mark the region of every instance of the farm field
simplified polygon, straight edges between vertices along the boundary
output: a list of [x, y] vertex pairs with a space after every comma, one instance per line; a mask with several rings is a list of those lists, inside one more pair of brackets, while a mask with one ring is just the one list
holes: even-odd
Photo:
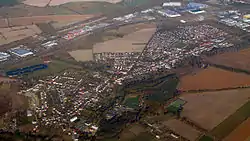
[[[146, 44], [151, 37], [154, 33], [156, 29], [157, 28], [150, 28], [146, 29], [143, 29], [127, 35], [123, 36], [123, 38], [119, 38], [111, 40], [110, 40], [100, 43], [95, 44], [93, 48], [93, 53], [112, 52], [141, 52], [144, 48]], [[138, 44], [138, 45], [136, 44], [137, 42]]]
[[247, 138], [250, 137], [250, 118], [248, 118], [248, 119], [238, 126], [234, 131], [229, 134], [230, 135], [226, 137], [223, 141], [246, 141]]
[[61, 5], [63, 4], [73, 2], [101, 2], [116, 3], [123, 1], [121, 0], [35, 0], [37, 1], [31, 0], [27, 0], [23, 1], [24, 4], [32, 6], [43, 7], [48, 6], [46, 5], [53, 6]]
[[[79, 21], [83, 21], [91, 18], [95, 16], [93, 15], [50, 15], [48, 16], [33, 16], [25, 17], [9, 18], [9, 25], [12, 26], [24, 26], [29, 25], [42, 23], [57, 22], [73, 22], [78, 20]], [[6, 24], [7, 20], [5, 19], [0, 19], [0, 27], [6, 27], [7, 23]]]
[[12, 84], [2, 83], [4, 84], [0, 84], [0, 92], [1, 90], [0, 97], [0, 112], [0, 116], [6, 112], [8, 111], [22, 109], [28, 108], [27, 102], [28, 103], [27, 99], [23, 96], [19, 95], [17, 95], [18, 90], [19, 92], [19, 88], [18, 84]]
[[192, 74], [181, 77], [180, 82], [177, 88], [183, 91], [198, 90], [211, 90], [227, 88], [234, 88], [242, 86], [250, 86], [250, 75], [249, 75], [242, 73], [237, 73], [221, 69], [213, 67], [208, 67], [207, 69], [199, 70], [194, 74]]
[[24, 39], [28, 37], [35, 36], [33, 35], [40, 34], [42, 31], [35, 25], [28, 25], [26, 26], [20, 26], [8, 28], [0, 28], [0, 45], [8, 44], [9, 43], [19, 40]]
[[238, 109], [247, 102], [250, 96], [249, 94], [250, 90], [250, 89], [239, 89], [235, 90], [220, 91], [214, 92], [207, 92], [192, 94], [184, 94], [179, 97], [187, 102], [184, 106], [183, 105], [184, 109], [181, 115], [188, 118], [189, 119], [198, 125], [208, 130], [212, 130], [214, 128], [231, 115]]
[[200, 135], [201, 133], [193, 128], [191, 126], [184, 123], [180, 121], [175, 119], [170, 119], [172, 120], [168, 120], [162, 123], [169, 128], [183, 137], [191, 141], [195, 141]]
[[[227, 118], [221, 123], [217, 126], [211, 131], [211, 134], [221, 139], [225, 138], [226, 137], [233, 131], [242, 123], [250, 117], [250, 101], [249, 101], [242, 106], [234, 113]], [[248, 141], [247, 139], [246, 141]]]
[[238, 52], [230, 52], [213, 56], [213, 57], [206, 58], [207, 61], [213, 64], [221, 65], [226, 66], [243, 70], [250, 71], [250, 49], [245, 49]]
[[84, 49], [82, 50], [77, 50], [69, 52], [70, 55], [77, 61], [89, 61], [93, 60], [93, 56], [92, 49]]

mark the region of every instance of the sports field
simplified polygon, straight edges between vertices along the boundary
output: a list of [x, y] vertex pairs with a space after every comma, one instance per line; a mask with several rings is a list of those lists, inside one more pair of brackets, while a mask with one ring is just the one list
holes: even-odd
[[[220, 91], [212, 92], [207, 92], [192, 94], [183, 94], [180, 98], [188, 102], [183, 106], [183, 110], [181, 114], [182, 116], [186, 117], [198, 125], [204, 128], [205, 129], [210, 130], [214, 129], [218, 125], [231, 115], [245, 103], [247, 102], [250, 96], [249, 93], [250, 93], [250, 89], [239, 89], [235, 90]], [[220, 133], [216, 131], [215, 132], [217, 136]], [[224, 127], [228, 129], [230, 128]], [[223, 135], [222, 132], [221, 135]]]
[[208, 67], [208, 68], [201, 70], [197, 71], [195, 74], [191, 74], [181, 77], [178, 89], [185, 91], [196, 90], [213, 90], [227, 88], [234, 88], [244, 86], [250, 86], [250, 75], [249, 75], [242, 73], [238, 73], [225, 70], [213, 67]]

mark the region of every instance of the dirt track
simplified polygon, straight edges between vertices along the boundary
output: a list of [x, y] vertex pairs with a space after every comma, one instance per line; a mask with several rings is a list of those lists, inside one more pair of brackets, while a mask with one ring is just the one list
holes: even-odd
[[181, 115], [186, 117], [195, 123], [204, 128], [208, 130], [211, 130], [233, 113], [245, 103], [247, 102], [250, 97], [249, 92], [250, 94], [250, 89], [240, 89], [236, 90], [221, 91], [215, 92], [206, 92], [194, 94], [182, 94], [180, 98], [188, 102], [184, 105], [184, 109]]
[[223, 141], [247, 141], [249, 140], [245, 140], [250, 137], [250, 118], [248, 118], [248, 119], [238, 126], [233, 132], [229, 134], [230, 135], [226, 137]]
[[196, 74], [192, 74], [188, 75], [182, 77], [178, 87], [179, 89], [184, 91], [193, 90], [203, 90], [207, 89], [212, 90], [226, 88], [234, 88], [242, 86], [250, 86], [250, 75], [245, 74], [241, 73], [236, 73], [217, 68], [211, 67], [208, 68], [203, 70], [198, 71]]

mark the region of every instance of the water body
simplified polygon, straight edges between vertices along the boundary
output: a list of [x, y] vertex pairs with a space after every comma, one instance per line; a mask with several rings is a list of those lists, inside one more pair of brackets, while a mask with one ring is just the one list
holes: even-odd
[[12, 6], [16, 4], [18, 4], [18, 0], [0, 0], [0, 7], [8, 6]]

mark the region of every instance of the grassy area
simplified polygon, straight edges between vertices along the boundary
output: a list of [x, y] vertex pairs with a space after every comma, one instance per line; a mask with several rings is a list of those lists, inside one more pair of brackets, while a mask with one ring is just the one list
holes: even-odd
[[250, 116], [250, 101], [249, 101], [240, 108], [232, 115], [230, 116], [225, 120], [217, 126], [211, 131], [212, 134], [221, 139], [227, 136], [228, 135], [239, 125]]
[[135, 96], [137, 97], [128, 97], [125, 101], [125, 105], [126, 105], [131, 108], [137, 108], [139, 105], [139, 96]]
[[198, 140], [201, 141], [212, 141], [214, 140], [210, 137], [205, 135], [203, 136]]

